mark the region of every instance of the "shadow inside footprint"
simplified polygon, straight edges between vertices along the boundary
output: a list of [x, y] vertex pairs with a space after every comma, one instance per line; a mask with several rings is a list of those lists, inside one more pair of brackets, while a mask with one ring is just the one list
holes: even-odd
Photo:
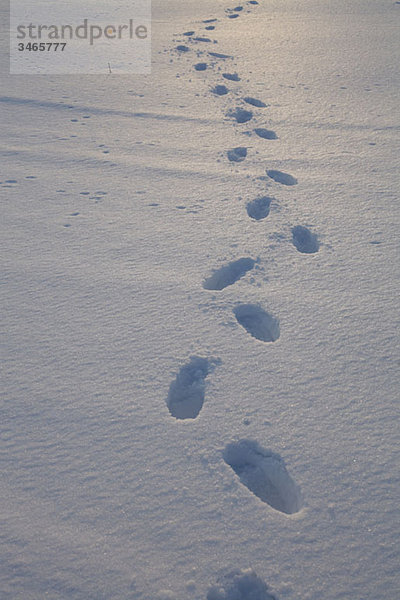
[[245, 147], [238, 147], [228, 151], [227, 154], [229, 161], [234, 162], [241, 162], [246, 158], [247, 154], [247, 148]]
[[271, 202], [272, 202], [272, 198], [267, 196], [263, 197], [257, 198], [248, 203], [246, 209], [247, 209], [247, 213], [249, 217], [255, 220], [261, 220], [265, 218], [269, 215]]
[[225, 461], [239, 477], [242, 484], [261, 500], [276, 510], [286, 514], [294, 514], [301, 510], [303, 503], [300, 489], [288, 473], [284, 461], [279, 455], [261, 447], [258, 443], [252, 440], [245, 439], [238, 442], [228, 444], [224, 450], [223, 457]]
[[240, 304], [235, 307], [233, 312], [239, 324], [253, 337], [264, 342], [274, 342], [280, 338], [280, 327], [279, 320], [270, 314], [266, 312], [258, 304]]
[[317, 236], [304, 226], [297, 226], [292, 228], [292, 235], [293, 243], [299, 252], [308, 254], [315, 253], [319, 251], [319, 242]]
[[171, 415], [177, 419], [195, 419], [199, 414], [203, 406], [205, 395], [205, 379], [211, 370], [213, 365], [206, 358], [192, 357], [189, 363], [183, 366], [170, 386], [167, 401], [167, 405]]
[[251, 120], [253, 116], [253, 112], [249, 111], [239, 108], [237, 108], [237, 109], [229, 111], [227, 114], [227, 116], [233, 117], [237, 122], [238, 123], [242, 124], [247, 122]]
[[238, 74], [236, 73], [230, 74], [232, 73], [223, 73], [222, 77], [223, 76], [226, 79], [230, 81], [234, 81], [236, 82], [240, 81], [240, 78]]
[[206, 290], [216, 290], [220, 291], [233, 284], [243, 277], [248, 271], [252, 270], [255, 264], [255, 260], [248, 258], [242, 258], [228, 264], [217, 270], [208, 278], [204, 281], [203, 286]]
[[270, 140], [274, 140], [278, 139], [278, 137], [274, 131], [263, 128], [257, 128], [253, 131], [257, 134], [256, 135], [264, 139]]
[[216, 85], [215, 87], [211, 89], [212, 93], [216, 94], [216, 95], [220, 96], [228, 94], [229, 90], [228, 89], [225, 85]]
[[250, 97], [245, 97], [243, 100], [247, 103], [255, 107], [262, 108], [267, 106], [263, 101]]
[[209, 589], [207, 596], [207, 600], [277, 600], [276, 597], [269, 593], [267, 584], [251, 569], [242, 569], [230, 573], [220, 578], [217, 585]]
[[194, 65], [194, 69], [197, 71], [205, 71], [207, 68], [208, 67], [207, 63], [202, 62]]
[[292, 186], [297, 184], [298, 182], [296, 178], [289, 174], [282, 172], [278, 170], [267, 170], [267, 175], [272, 179], [278, 183], [288, 186]]

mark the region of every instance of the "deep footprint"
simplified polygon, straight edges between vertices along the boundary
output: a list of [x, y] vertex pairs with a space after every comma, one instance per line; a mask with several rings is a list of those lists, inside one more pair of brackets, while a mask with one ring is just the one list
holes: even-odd
[[217, 586], [213, 586], [209, 591], [207, 595], [207, 600], [277, 600], [275, 596], [271, 595], [265, 582], [260, 578], [256, 574], [252, 569], [237, 570], [219, 579]]
[[264, 139], [270, 140], [274, 140], [278, 139], [278, 137], [274, 131], [262, 128], [257, 128], [253, 131], [257, 134], [256, 135]]
[[242, 109], [238, 108], [237, 109], [229, 111], [226, 115], [232, 117], [240, 124], [245, 123], [251, 120], [253, 116], [253, 112]]
[[166, 402], [171, 415], [177, 419], [195, 419], [199, 414], [204, 404], [205, 392], [205, 379], [212, 369], [213, 365], [210, 361], [204, 358], [192, 357], [189, 363], [183, 366], [170, 386], [168, 396]]
[[248, 216], [255, 220], [261, 220], [265, 218], [269, 215], [271, 202], [272, 202], [272, 198], [265, 196], [266, 197], [261, 197], [249, 202], [246, 207]]
[[308, 254], [315, 253], [319, 251], [319, 242], [317, 236], [304, 226], [297, 226], [292, 228], [292, 235], [293, 243], [299, 252]]
[[207, 63], [198, 63], [194, 65], [194, 69], [197, 71], [204, 71], [206, 70], [208, 66]]
[[229, 161], [234, 162], [241, 162], [246, 158], [247, 154], [247, 148], [245, 147], [237, 147], [233, 149], [232, 149], [227, 152], [227, 154]]
[[267, 175], [276, 182], [282, 184], [282, 185], [291, 186], [296, 185], [298, 182], [296, 178], [289, 174], [276, 170], [267, 170]]
[[247, 103], [255, 107], [262, 108], [266, 107], [267, 106], [263, 101], [250, 97], [245, 97], [244, 100]]
[[203, 287], [208, 290], [216, 290], [220, 291], [233, 284], [243, 277], [246, 273], [253, 269], [256, 261], [250, 258], [242, 258], [228, 264], [217, 270], [208, 278], [203, 283]]
[[236, 306], [233, 312], [239, 324], [253, 337], [264, 342], [274, 342], [280, 338], [280, 325], [278, 319], [266, 312], [257, 304], [241, 304]]
[[286, 514], [293, 514], [300, 511], [303, 504], [300, 489], [288, 473], [283, 458], [269, 450], [262, 448], [256, 441], [244, 439], [236, 443], [228, 444], [224, 450], [223, 457], [225, 461], [239, 477], [240, 481], [256, 496], [261, 500], [276, 510]]

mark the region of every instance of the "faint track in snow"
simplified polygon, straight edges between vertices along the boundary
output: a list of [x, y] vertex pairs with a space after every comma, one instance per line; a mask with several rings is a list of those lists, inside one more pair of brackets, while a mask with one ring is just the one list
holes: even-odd
[[59, 102], [42, 101], [17, 97], [0, 96], [0, 103], [21, 106], [28, 105], [40, 109], [65, 110], [75, 112], [81, 112], [93, 115], [110, 116], [115, 116], [127, 118], [134, 118], [149, 119], [165, 121], [197, 123], [205, 124], [210, 122], [210, 119], [206, 119], [199, 117], [190, 117], [179, 115], [175, 115], [146, 112], [138, 112], [124, 111], [112, 109], [106, 109], [90, 106], [85, 106], [74, 104], [72, 105]]

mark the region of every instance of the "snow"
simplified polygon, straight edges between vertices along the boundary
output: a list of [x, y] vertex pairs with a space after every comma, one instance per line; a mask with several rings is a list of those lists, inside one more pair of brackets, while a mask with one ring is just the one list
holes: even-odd
[[[153, 75], [8, 76], [3, 68], [0, 98], [2, 130], [0, 192], [3, 200], [4, 346], [1, 434], [2, 484], [0, 491], [1, 539], [0, 594], [2, 600], [159, 600], [163, 599], [393, 600], [399, 593], [399, 468], [398, 387], [399, 312], [398, 183], [399, 5], [389, 0], [259, 0], [258, 4], [225, 0], [153, 0]], [[227, 151], [246, 147], [244, 161], [228, 161]], [[245, 98], [259, 99], [266, 107], [249, 106]], [[217, 85], [227, 85], [228, 94], [214, 94]]]

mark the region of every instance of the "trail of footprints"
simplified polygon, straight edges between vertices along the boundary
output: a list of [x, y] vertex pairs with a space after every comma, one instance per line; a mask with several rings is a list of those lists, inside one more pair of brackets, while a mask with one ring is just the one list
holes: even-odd
[[[285, 515], [295, 514], [302, 509], [303, 501], [299, 487], [287, 471], [283, 458], [252, 440], [243, 439], [228, 444], [223, 453], [224, 461], [233, 471], [241, 483], [258, 499], [273, 509]], [[197, 72], [212, 70], [217, 73], [221, 79], [208, 88], [212, 96], [232, 99], [232, 106], [224, 111], [225, 116], [233, 122], [235, 127], [244, 125], [262, 118], [268, 106], [264, 100], [248, 95], [239, 96], [239, 90], [236, 85], [241, 81], [241, 75], [225, 67], [233, 57], [228, 54], [202, 49], [202, 45], [219, 43], [207, 35], [191, 30], [183, 33], [184, 42], [175, 47], [179, 54], [203, 59], [198, 62], [192, 62], [192, 69]], [[206, 378], [220, 362], [202, 357], [192, 357], [188, 363], [182, 366], [170, 386], [166, 402], [171, 416], [178, 420], [197, 419], [205, 403]], [[260, 304], [237, 301], [233, 313], [240, 331], [267, 345], [280, 339], [280, 319]], [[251, 598], [255, 600], [277, 600], [269, 592], [266, 584], [251, 570], [232, 572], [217, 586], [210, 589], [207, 599], [212, 600]], [[204, 279], [202, 285], [205, 290], [221, 292], [239, 281], [255, 269], [259, 260], [251, 257], [241, 257], [211, 271]], [[319, 251], [320, 244], [317, 235], [304, 226], [298, 225], [291, 229], [293, 247], [301, 254], [313, 254]], [[261, 195], [248, 201], [244, 208], [251, 222], [261, 222], [269, 216], [271, 204], [277, 202], [273, 196]], [[266, 169], [266, 177], [261, 178], [274, 185], [292, 187], [298, 184], [297, 179], [291, 174], [275, 169]], [[225, 18], [236, 19], [251, 11], [260, 2], [252, 0], [225, 10]], [[248, 147], [235, 147], [225, 151], [229, 163], [243, 163], [248, 156]], [[278, 136], [274, 131], [257, 124], [250, 133], [267, 142], [277, 140]], [[217, 31], [219, 21], [215, 17], [203, 21], [200, 27], [208, 33]], [[222, 70], [218, 61], [223, 62]]]

